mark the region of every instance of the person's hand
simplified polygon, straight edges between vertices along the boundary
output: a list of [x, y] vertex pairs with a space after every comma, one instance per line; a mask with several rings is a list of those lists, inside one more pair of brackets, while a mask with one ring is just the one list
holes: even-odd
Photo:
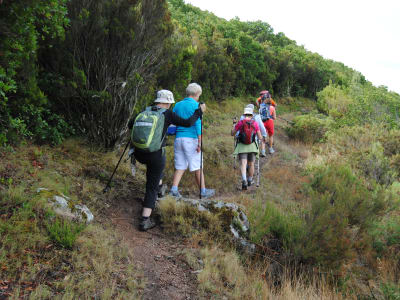
[[206, 110], [206, 104], [204, 103], [202, 103], [199, 105], [202, 112], [204, 113]]
[[201, 148], [200, 143], [197, 147], [196, 151], [197, 151], [198, 154], [201, 150]]

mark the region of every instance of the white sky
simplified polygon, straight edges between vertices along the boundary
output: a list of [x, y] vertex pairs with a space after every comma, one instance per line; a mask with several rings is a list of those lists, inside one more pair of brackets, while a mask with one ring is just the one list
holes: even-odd
[[211, 12], [218, 16], [229, 20], [237, 16], [243, 21], [252, 21], [261, 20], [271, 25], [275, 33], [282, 32], [288, 37], [312, 52], [316, 52], [324, 57], [338, 61], [360, 72], [376, 86], [385, 85], [391, 90], [400, 93], [400, 0], [329, 0], [233, 0], [185, 0], [185, 2]]

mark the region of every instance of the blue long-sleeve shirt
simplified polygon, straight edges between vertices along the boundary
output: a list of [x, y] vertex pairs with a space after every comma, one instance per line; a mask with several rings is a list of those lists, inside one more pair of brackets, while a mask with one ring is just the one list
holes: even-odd
[[[191, 117], [195, 111], [199, 106], [198, 102], [192, 98], [188, 97], [177, 103], [173, 109], [173, 113], [174, 112], [180, 117], [185, 119]], [[192, 127], [185, 127], [177, 126], [176, 134], [176, 138], [188, 137], [189, 138], [198, 138], [201, 134], [201, 121], [199, 118]]]

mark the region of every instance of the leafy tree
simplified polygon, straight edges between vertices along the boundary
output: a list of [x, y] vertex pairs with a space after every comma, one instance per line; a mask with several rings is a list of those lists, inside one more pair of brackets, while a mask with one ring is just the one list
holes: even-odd
[[48, 49], [42, 54], [48, 60], [48, 69], [55, 70], [46, 77], [45, 85], [54, 99], [60, 99], [58, 106], [64, 110], [79, 129], [93, 141], [103, 144], [107, 148], [111, 148], [124, 133], [128, 119], [138, 102], [154, 84], [153, 79], [157, 71], [164, 61], [161, 57], [165, 39], [172, 33], [172, 25], [165, 1], [151, 0], [119, 0], [113, 1], [71, 0], [68, 6], [70, 21], [70, 28], [67, 32], [65, 42], [59, 45], [56, 50]]

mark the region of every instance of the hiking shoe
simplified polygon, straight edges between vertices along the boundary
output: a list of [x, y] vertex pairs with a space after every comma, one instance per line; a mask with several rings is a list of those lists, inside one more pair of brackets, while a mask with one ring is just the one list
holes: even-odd
[[147, 230], [152, 228], [156, 226], [156, 225], [155, 221], [150, 218], [151, 217], [144, 219], [142, 216], [139, 226], [139, 230], [142, 231], [147, 231]]
[[269, 153], [272, 154], [276, 151], [271, 147], [269, 149]]
[[243, 180], [242, 183], [242, 190], [247, 190], [247, 187], [248, 185], [246, 180]]
[[266, 157], [266, 155], [265, 150], [262, 150], [260, 156], [262, 157]]
[[254, 184], [254, 179], [250, 179], [252, 180], [247, 180], [247, 186], [249, 186], [249, 187]]
[[163, 198], [165, 196], [167, 188], [167, 185], [163, 184], [164, 185], [159, 185], [158, 192], [158, 198]]
[[174, 191], [171, 190], [169, 193], [169, 195], [177, 199], [181, 199], [182, 197], [182, 196], [179, 192], [179, 191], [174, 192]]
[[202, 198], [207, 198], [211, 197], [215, 195], [215, 190], [213, 189], [205, 189], [205, 192], [202, 192], [201, 195]]

